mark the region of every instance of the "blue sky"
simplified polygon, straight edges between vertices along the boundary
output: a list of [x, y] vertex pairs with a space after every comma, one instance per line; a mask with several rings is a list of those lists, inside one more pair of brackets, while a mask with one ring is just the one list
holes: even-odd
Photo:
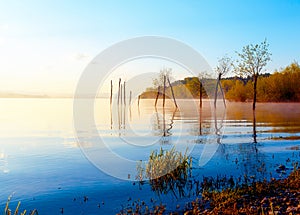
[[151, 35], [164, 36], [174, 38], [190, 45], [205, 57], [212, 67], [216, 66], [217, 59], [228, 53], [235, 58], [235, 51], [241, 50], [243, 46], [252, 43], [258, 43], [267, 38], [272, 54], [272, 60], [267, 67], [267, 71], [272, 72], [286, 66], [295, 60], [300, 62], [300, 43], [299, 39], [300, 31], [300, 0], [286, 0], [260, 1], [256, 0], [236, 1], [197, 0], [191, 1], [168, 0], [162, 1], [82, 1], [78, 3], [73, 1], [33, 1], [0, 1], [0, 71], [1, 75], [0, 86], [0, 92], [7, 91], [48, 93], [73, 93], [78, 79], [85, 66], [101, 51], [111, 45], [122, 40], [138, 36]]

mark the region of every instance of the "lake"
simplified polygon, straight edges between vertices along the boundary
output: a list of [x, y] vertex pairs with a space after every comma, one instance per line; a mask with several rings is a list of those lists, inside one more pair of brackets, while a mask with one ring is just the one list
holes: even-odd
[[[92, 128], [86, 121], [90, 114], [82, 111], [79, 118], [73, 118], [73, 99], [0, 99], [0, 183], [1, 187], [0, 208], [4, 208], [8, 196], [12, 195], [11, 207], [14, 208], [20, 200], [22, 209], [38, 209], [39, 214], [61, 214], [61, 209], [66, 214], [116, 214], [124, 207], [136, 200], [142, 200], [146, 202], [162, 202], [167, 204], [167, 209], [175, 209], [177, 204], [184, 206], [184, 202], [196, 197], [192, 195], [182, 198], [177, 198], [170, 194], [158, 196], [147, 183], [141, 186], [135, 181], [137, 175], [136, 167], [139, 160], [147, 162], [152, 151], [161, 149], [170, 150], [173, 146], [180, 152], [189, 154], [193, 159], [193, 177], [201, 181], [204, 176], [228, 175], [237, 178], [247, 175], [258, 179], [283, 178], [292, 170], [295, 163], [300, 161], [300, 103], [258, 103], [255, 118], [255, 127], [253, 127], [252, 103], [243, 103], [227, 102], [226, 110], [222, 103], [218, 101], [216, 113], [208, 100], [203, 100], [203, 107], [200, 111], [198, 102], [191, 100], [178, 100], [178, 110], [169, 99], [163, 109], [161, 100], [154, 108], [154, 100], [146, 99], [125, 104], [118, 106], [116, 100], [111, 107], [109, 99], [95, 99]], [[280, 165], [286, 165], [286, 171], [277, 171]]]

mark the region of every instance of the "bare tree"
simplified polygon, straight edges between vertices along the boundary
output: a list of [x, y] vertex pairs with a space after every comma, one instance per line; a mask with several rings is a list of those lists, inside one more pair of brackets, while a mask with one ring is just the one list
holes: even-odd
[[266, 38], [264, 41], [259, 44], [254, 45], [252, 44], [243, 47], [241, 54], [237, 52], [239, 58], [237, 61], [238, 64], [236, 68], [236, 72], [241, 76], [248, 76], [248, 75], [252, 76], [253, 84], [253, 110], [255, 110], [257, 93], [257, 82], [259, 74], [261, 73], [263, 69], [271, 59], [271, 55], [272, 55], [269, 51], [269, 43], [268, 45]]
[[165, 101], [166, 89], [166, 85], [167, 81], [171, 90], [172, 95], [176, 108], [178, 107], [177, 104], [174, 93], [172, 85], [170, 81], [170, 77], [172, 73], [172, 69], [171, 68], [165, 69], [167, 68], [163, 69], [162, 69], [159, 74], [159, 77], [154, 79], [153, 81], [153, 85], [158, 88], [157, 93], [156, 99], [155, 102], [155, 107], [156, 107], [159, 96], [161, 93], [161, 88], [163, 88], [163, 108], [165, 105]]
[[155, 88], [157, 88], [164, 85], [164, 77], [168, 78], [166, 79], [171, 79], [172, 73], [172, 69], [170, 68], [165, 68], [161, 70], [160, 71], [158, 78], [153, 79], [153, 84]]
[[215, 70], [218, 76], [216, 85], [215, 94], [214, 102], [214, 106], [216, 109], [216, 105], [218, 89], [220, 88], [220, 92], [221, 91], [224, 104], [225, 108], [226, 106], [226, 104], [223, 90], [220, 82], [222, 77], [223, 76], [227, 74], [232, 68], [232, 59], [226, 55], [225, 56], [218, 60], [218, 64]]

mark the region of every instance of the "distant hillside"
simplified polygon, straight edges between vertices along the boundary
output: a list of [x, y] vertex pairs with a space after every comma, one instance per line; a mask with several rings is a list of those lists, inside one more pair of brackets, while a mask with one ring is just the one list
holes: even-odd
[[[172, 83], [171, 83], [175, 97], [180, 99], [181, 98], [198, 98], [200, 93], [200, 82], [198, 78], [199, 77], [188, 77], [182, 80], [177, 80]], [[146, 91], [141, 94], [141, 98], [143, 99], [148, 98], [156, 98], [157, 94], [157, 88], [147, 88]], [[166, 91], [166, 96], [168, 97], [172, 97], [171, 86], [170, 88], [167, 84]], [[208, 87], [210, 82], [212, 83], [210, 87], [214, 87], [214, 80], [207, 79], [206, 81], [205, 79], [206, 85], [206, 90]], [[203, 94], [203, 98], [207, 98], [208, 97], [203, 85], [201, 89]], [[161, 86], [161, 88], [161, 93], [163, 90]]]
[[[259, 75], [257, 89], [257, 102], [300, 102], [300, 67], [298, 63], [292, 63], [292, 64], [279, 72], [277, 71], [273, 74], [268, 73]], [[225, 98], [230, 101], [242, 101], [240, 102], [251, 101], [253, 98], [253, 88], [252, 77], [248, 76], [249, 77], [231, 77], [222, 79], [221, 84], [225, 94]], [[176, 98], [198, 98], [200, 91], [200, 83], [198, 77], [188, 77], [183, 80], [177, 80], [172, 83], [174, 93]], [[215, 80], [207, 79], [202, 81], [205, 82], [205, 89], [202, 86], [203, 98], [207, 98], [206, 90], [209, 90], [210, 94], [215, 91]], [[141, 94], [141, 98], [156, 98], [157, 92], [157, 88], [147, 88], [146, 91]], [[166, 87], [166, 96], [171, 98], [171, 91], [170, 87]]]
[[15, 93], [5, 92], [0, 92], [0, 98], [51, 98], [47, 95], [31, 94], [29, 94]]
[[[71, 98], [75, 97], [71, 94], [48, 94], [50, 95], [44, 94], [37, 94], [31, 93], [33, 94], [28, 93], [24, 93], [6, 92], [0, 92], [0, 98]], [[97, 95], [96, 99], [97, 98], [109, 98], [109, 94], [105, 93], [104, 93]], [[94, 98], [94, 95], [77, 95], [77, 98]]]

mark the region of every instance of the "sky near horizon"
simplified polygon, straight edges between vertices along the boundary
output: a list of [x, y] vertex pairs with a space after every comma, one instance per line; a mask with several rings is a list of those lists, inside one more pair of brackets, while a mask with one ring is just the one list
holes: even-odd
[[300, 0], [279, 0], [267, 1], [251, 0], [239, 1], [229, 0], [225, 1], [207, 0], [174, 1], [170, 0], [160, 1], [140, 1], [136, 0], [120, 1], [81, 1], [77, 2], [66, 0], [45, 0], [41, 1], [33, 0], [18, 1], [14, 0], [8, 1], [0, 0], [0, 92], [36, 93], [41, 94], [64, 94], [72, 95], [76, 87], [77, 82], [83, 70], [92, 59], [103, 50], [113, 44], [134, 37], [152, 35], [174, 38], [189, 45], [198, 51], [207, 61], [211, 67], [215, 67], [218, 59], [226, 54], [236, 57], [235, 51], [240, 51], [243, 46], [252, 43], [259, 43], [267, 37], [272, 55], [272, 60], [267, 67], [267, 72], [272, 72], [288, 65], [294, 61], [300, 61], [300, 43], [299, 39], [300, 31]]

